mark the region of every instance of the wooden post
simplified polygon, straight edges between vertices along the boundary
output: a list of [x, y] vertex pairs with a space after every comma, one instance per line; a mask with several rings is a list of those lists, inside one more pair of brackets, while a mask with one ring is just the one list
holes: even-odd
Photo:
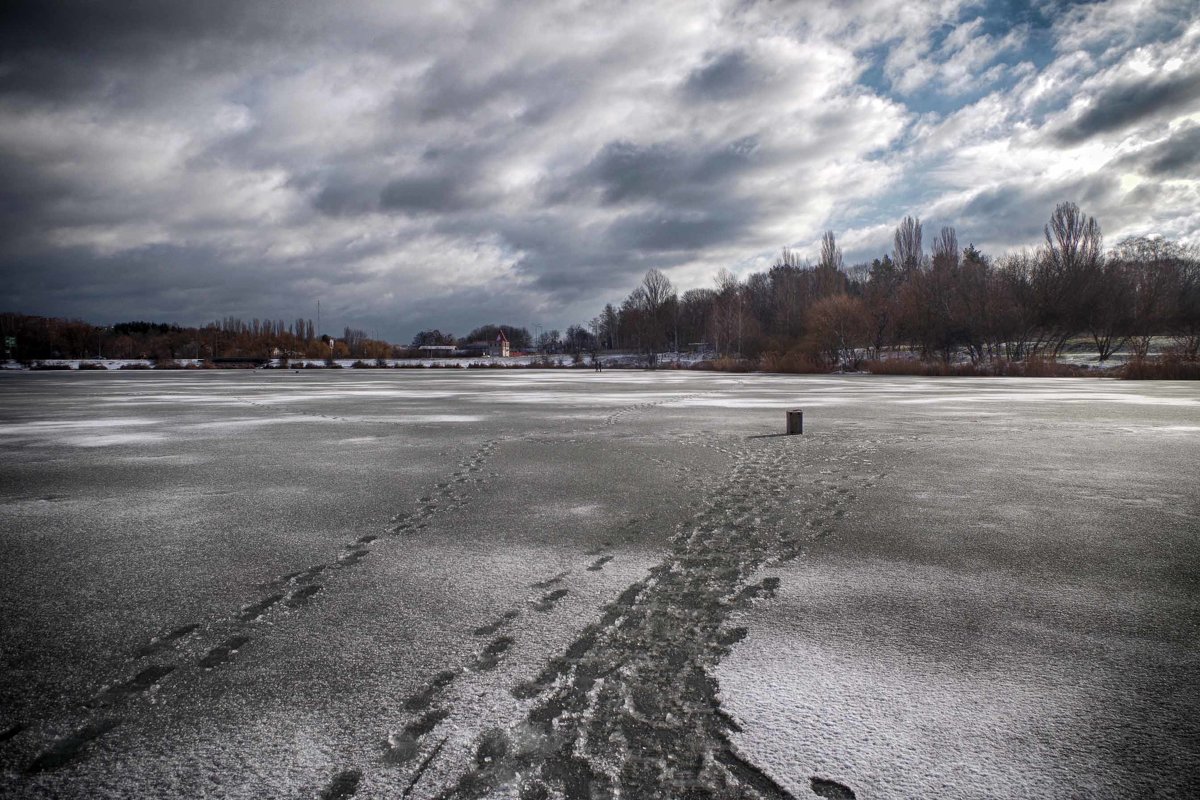
[[800, 408], [787, 411], [787, 435], [797, 435], [803, 433], [803, 412]]

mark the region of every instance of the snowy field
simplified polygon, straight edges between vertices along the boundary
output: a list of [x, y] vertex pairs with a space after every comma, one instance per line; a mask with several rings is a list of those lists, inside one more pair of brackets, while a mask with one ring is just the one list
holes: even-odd
[[[945, 379], [619, 372], [331, 371], [0, 373], [0, 797], [427, 798], [767, 798], [1200, 797], [1200, 385], [1083, 379]], [[805, 409], [805, 435], [781, 436], [786, 408]]]

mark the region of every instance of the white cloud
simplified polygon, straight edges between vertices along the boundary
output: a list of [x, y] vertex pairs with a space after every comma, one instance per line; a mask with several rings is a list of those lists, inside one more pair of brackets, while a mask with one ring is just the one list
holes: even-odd
[[[166, 6], [156, 18], [89, 18], [84, 33], [37, 21], [0, 44], [0, 155], [9, 191], [0, 197], [6, 235], [0, 266], [22, 309], [104, 318], [166, 316], [185, 323], [228, 314], [290, 318], [308, 312], [318, 294], [335, 326], [359, 323], [400, 339], [426, 324], [465, 330], [479, 322], [539, 317], [549, 327], [585, 320], [629, 288], [647, 267], [665, 268], [684, 287], [709, 283], [717, 268], [757, 269], [784, 245], [814, 242], [824, 228], [838, 229], [847, 252], [877, 255], [888, 247], [891, 225], [908, 212], [992, 227], [971, 237], [996, 248], [1021, 245], [1053, 207], [1033, 208], [1055, 192], [1089, 191], [1108, 231], [1159, 229], [1172, 236], [1196, 237], [1195, 180], [1143, 174], [1114, 188], [1101, 179], [1106, 164], [1168, 145], [1139, 122], [1065, 145], [1054, 137], [1118, 87], [1186, 72], [1196, 62], [1200, 27], [1174, 4], [1101, 3], [1065, 11], [1050, 29], [1051, 61], [1036, 69], [1031, 22], [992, 26], [986, 4], [953, 0], [915, 4], [860, 0], [842, 5], [677, 2], [612, 8], [603, 4], [458, 3], [267, 7], [240, 3], [198, 17], [185, 6]], [[878, 58], [893, 92], [882, 93], [858, 82]], [[920, 90], [942, 100], [937, 110], [919, 110], [909, 95]], [[1186, 110], [1168, 108], [1150, 121], [1171, 127]], [[78, 301], [52, 287], [76, 285]]]

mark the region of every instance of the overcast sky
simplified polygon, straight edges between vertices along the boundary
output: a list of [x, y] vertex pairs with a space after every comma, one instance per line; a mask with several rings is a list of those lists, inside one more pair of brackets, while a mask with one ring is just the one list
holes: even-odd
[[483, 322], [561, 327], [593, 318], [608, 301], [619, 302], [650, 267], [662, 268], [680, 289], [711, 285], [720, 267], [741, 275], [766, 267], [784, 245], [815, 258], [822, 230], [834, 229], [850, 264], [889, 252], [892, 229], [905, 214], [920, 215], [930, 233], [945, 223], [992, 255], [1035, 243], [1056, 202], [1072, 200], [1100, 221], [1109, 244], [1124, 235], [1152, 233], [1200, 243], [1200, 16], [1194, 1], [1069, 3], [860, 0], [854, 2], [259, 2], [236, 0], [50, 3], [4, 2], [0, 18], [0, 310], [84, 318], [101, 324], [135, 318], [194, 324], [221, 317], [311, 318], [320, 297], [325, 332], [351, 325], [396, 341], [431, 326], [462, 335]]

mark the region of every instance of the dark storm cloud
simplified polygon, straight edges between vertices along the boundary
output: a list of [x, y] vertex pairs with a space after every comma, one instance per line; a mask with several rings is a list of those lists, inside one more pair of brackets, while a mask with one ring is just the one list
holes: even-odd
[[0, 258], [0, 277], [13, 304], [31, 313], [81, 317], [97, 323], [111, 323], [139, 316], [129, 305], [129, 298], [136, 298], [142, 316], [169, 321], [180, 319], [211, 320], [226, 314], [261, 316], [265, 306], [275, 305], [274, 300], [266, 303], [261, 299], [279, 293], [285, 276], [244, 265], [227, 265], [218, 252], [205, 248], [158, 245], [106, 256], [99, 255], [85, 248], [63, 248], [37, 256], [35, 270], [30, 270], [25, 259]]
[[[443, 148], [431, 146], [422, 153], [417, 166], [411, 170], [391, 176], [377, 172], [369, 174], [354, 164], [297, 179], [297, 184], [311, 195], [314, 208], [331, 217], [350, 217], [380, 212], [419, 215], [436, 213], [447, 214], [478, 208], [494, 200], [495, 191], [479, 174], [487, 162], [501, 158], [501, 154], [481, 145], [471, 148]], [[364, 161], [364, 154], [357, 154], [355, 161]], [[382, 152], [374, 157], [382, 158]]]
[[586, 73], [587, 65], [566, 54], [545, 63], [520, 62], [478, 75], [464, 75], [462, 55], [457, 54], [437, 61], [426, 69], [420, 80], [417, 107], [423, 121], [435, 121], [449, 119], [466, 120], [480, 115], [496, 103], [517, 109], [512, 120], [527, 124], [546, 121], [561, 107], [570, 103], [572, 94], [580, 89], [581, 75]]
[[[258, 21], [257, 33], [262, 33], [266, 19], [256, 10], [267, 10], [263, 3], [248, 3], [241, 0], [213, 0], [203, 3], [170, 4], [152, 0], [130, 0], [120, 3], [105, 3], [92, 0], [65, 0], [53, 3], [21, 0], [10, 0], [4, 4], [0, 43], [4, 43], [7, 53], [52, 50], [71, 51], [116, 52], [137, 44], [144, 55], [145, 48], [168, 49], [177, 40], [193, 41], [215, 33], [226, 35], [245, 29], [252, 20]], [[137, 50], [123, 53], [130, 58], [138, 56]], [[277, 3], [280, 10], [287, 4]]]
[[1200, 124], [1192, 124], [1182, 128], [1167, 139], [1122, 159], [1122, 164], [1133, 166], [1148, 174], [1168, 178], [1196, 177], [1200, 170]]
[[978, 193], [957, 211], [948, 214], [960, 232], [960, 240], [981, 231], [984, 236], [994, 235], [994, 231], [1006, 231], [1018, 241], [1036, 242], [1041, 238], [1044, 226], [1059, 203], [1067, 201], [1075, 202], [1085, 214], [1097, 217], [1103, 226], [1107, 213], [1120, 203], [1119, 177], [1115, 175], [1095, 175], [1084, 178], [1058, 182], [1019, 183], [1002, 185]]
[[272, 18], [262, 4], [225, 0], [200, 3], [166, 3], [148, 0], [114, 3], [79, 0], [59, 2], [28, 2], [13, 0], [0, 8], [0, 92], [65, 99], [93, 92], [120, 93], [146, 88], [139, 74], [149, 63], [177, 55], [180, 45], [192, 46], [202, 41], [208, 45], [209, 69], [223, 69], [239, 58], [240, 46], [271, 34]]
[[689, 99], [703, 101], [735, 98], [754, 88], [758, 74], [745, 52], [738, 50], [718, 54], [708, 62], [692, 71], [683, 85], [683, 91]]
[[609, 142], [574, 181], [591, 182], [601, 187], [604, 203], [614, 205], [633, 200], [656, 199], [696, 200], [702, 197], [720, 196], [728, 190], [728, 184], [754, 167], [753, 158], [757, 140], [753, 137], [746, 137], [725, 146], [691, 152], [673, 143], [658, 143], [643, 147], [627, 141]]
[[472, 199], [469, 193], [449, 175], [415, 175], [391, 180], [380, 192], [380, 204], [383, 209], [414, 213], [440, 211], [445, 212], [456, 210], [470, 204]]
[[[481, 225], [480, 229], [492, 228], [498, 231], [512, 250], [523, 254], [514, 262], [515, 272], [531, 281], [538, 288], [569, 300], [600, 289], [612, 289], [623, 286], [638, 273], [640, 254], [630, 250], [625, 242], [611, 236], [605, 226], [600, 224], [583, 225], [573, 224], [570, 214], [562, 211], [532, 215], [518, 219], [508, 218]], [[572, 233], [564, 237], [566, 229]]]
[[501, 148], [487, 142], [480, 142], [468, 147], [443, 147], [435, 145], [426, 148], [421, 154], [419, 167], [409, 173], [390, 178], [379, 193], [379, 207], [386, 211], [414, 214], [434, 212], [452, 213], [483, 206], [494, 199], [495, 191], [481, 175], [487, 164], [504, 160]]
[[6, 234], [5, 241], [11, 242], [21, 228], [28, 227], [33, 220], [30, 215], [68, 199], [72, 194], [74, 188], [70, 182], [46, 173], [19, 159], [0, 157], [0, 234]]
[[757, 213], [751, 204], [742, 207], [708, 211], [700, 214], [684, 214], [667, 211], [649, 214], [636, 213], [625, 216], [612, 225], [609, 232], [617, 241], [625, 243], [632, 249], [655, 252], [672, 251], [696, 251], [736, 237], [749, 227]]
[[1150, 117], [1195, 108], [1200, 96], [1200, 72], [1181, 73], [1156, 80], [1128, 82], [1108, 88], [1095, 97], [1087, 110], [1056, 133], [1055, 138], [1062, 144], [1073, 145], [1099, 134], [1122, 130]]
[[367, 214], [377, 210], [380, 204], [380, 189], [372, 184], [339, 179], [327, 183], [316, 192], [312, 200], [314, 208], [326, 215], [333, 217], [343, 217]]

